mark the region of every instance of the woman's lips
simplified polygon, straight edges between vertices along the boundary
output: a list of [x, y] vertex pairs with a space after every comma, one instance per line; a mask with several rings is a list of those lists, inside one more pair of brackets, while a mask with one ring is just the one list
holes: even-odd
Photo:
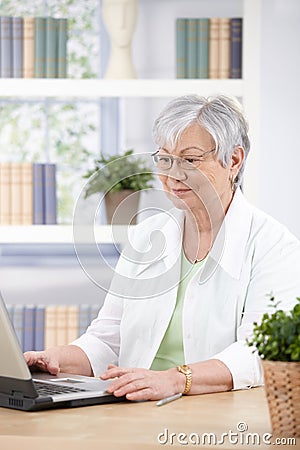
[[190, 189], [174, 189], [170, 188], [170, 192], [176, 196], [179, 197], [183, 196], [192, 190]]

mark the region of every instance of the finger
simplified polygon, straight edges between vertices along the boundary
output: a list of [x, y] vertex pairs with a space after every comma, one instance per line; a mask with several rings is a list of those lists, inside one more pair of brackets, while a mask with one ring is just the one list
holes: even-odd
[[44, 353], [42, 353], [41, 356], [41, 358], [37, 360], [38, 365], [42, 367], [43, 368], [51, 374], [53, 375], [57, 375], [60, 371], [59, 364], [57, 360], [55, 358], [51, 357], [50, 357]]
[[38, 370], [47, 370], [46, 365], [46, 363], [42, 357], [39, 357], [40, 353], [36, 352], [25, 352], [24, 355], [25, 360], [28, 366], [33, 370], [36, 368]]
[[149, 382], [142, 373], [133, 373], [131, 374], [127, 374], [113, 381], [108, 388], [107, 391], [113, 393], [118, 396], [126, 395], [127, 393], [136, 391], [137, 390], [145, 388], [149, 386]]
[[151, 389], [150, 388], [146, 388], [137, 391], [128, 393], [126, 396], [127, 399], [133, 401], [137, 401], [156, 400], [160, 399], [159, 395], [156, 399]]
[[100, 378], [104, 380], [113, 378], [120, 377], [126, 374], [134, 371], [134, 369], [124, 368], [119, 367], [115, 366], [116, 367], [110, 368], [104, 372], [100, 375]]
[[40, 352], [35, 352], [29, 351], [31, 352], [26, 352], [23, 354], [26, 362], [28, 365], [32, 365], [35, 364], [40, 356]]
[[113, 364], [109, 364], [107, 367], [107, 371], [108, 369], [117, 368], [118, 366]]
[[111, 384], [111, 388], [115, 390], [122, 387], [129, 383], [135, 381], [133, 380], [138, 380], [144, 377], [145, 376], [142, 372], [138, 371], [132, 371], [132, 372], [120, 374], [119, 376], [113, 378], [113, 380]]
[[58, 374], [60, 370], [59, 366], [58, 361], [54, 360], [55, 359], [50, 359], [46, 356], [44, 352], [24, 352], [24, 357], [29, 367], [36, 368], [43, 371], [47, 371], [51, 374], [53, 375], [57, 375]]
[[60, 368], [58, 362], [56, 361], [50, 361], [47, 365], [47, 369], [51, 375], [56, 375], [60, 372]]

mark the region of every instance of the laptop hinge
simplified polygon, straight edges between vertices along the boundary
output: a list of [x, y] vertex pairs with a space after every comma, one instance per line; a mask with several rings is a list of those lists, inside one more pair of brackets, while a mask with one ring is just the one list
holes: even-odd
[[7, 395], [18, 396], [34, 399], [38, 397], [38, 395], [33, 383], [32, 379], [25, 380], [21, 379], [8, 377], [4, 377], [0, 376], [0, 392]]

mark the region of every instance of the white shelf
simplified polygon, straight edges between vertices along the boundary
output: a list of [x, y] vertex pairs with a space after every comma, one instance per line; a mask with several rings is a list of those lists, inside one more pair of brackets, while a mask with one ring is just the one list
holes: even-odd
[[236, 79], [176, 79], [172, 80], [166, 79], [157, 80], [147, 79], [110, 80], [100, 79], [1, 79], [0, 88], [0, 97], [37, 98], [49, 98], [53, 97], [66, 98], [70, 97], [75, 98], [118, 97], [174, 97], [182, 95], [198, 93], [205, 96], [223, 92], [239, 97], [244, 96], [244, 80]]
[[[243, 0], [243, 80], [237, 79], [138, 79], [131, 80], [78, 79], [0, 79], [0, 98], [31, 99], [36, 100], [48, 98], [67, 99], [82, 99], [95, 100], [102, 97], [129, 98], [139, 97], [144, 98], [170, 98], [182, 95], [196, 93], [205, 96], [222, 93], [242, 98], [243, 103], [250, 125], [250, 134], [252, 149], [247, 166], [244, 188], [247, 198], [256, 205], [258, 197], [257, 174], [258, 170], [259, 128], [259, 102], [260, 58], [260, 30], [261, 0]], [[0, 226], [0, 243], [73, 243], [73, 226]], [[100, 243], [122, 242], [126, 227], [114, 227], [112, 232], [111, 226], [99, 226], [94, 229], [95, 240]]]
[[[15, 226], [11, 225], [9, 226], [0, 226], [0, 244], [69, 244], [73, 244], [73, 225], [49, 225]], [[95, 242], [100, 243], [121, 243], [125, 242], [127, 235], [127, 225], [114, 225], [113, 227], [109, 225], [103, 225], [94, 227]], [[91, 230], [83, 226], [80, 231], [80, 243], [92, 243], [88, 233], [85, 232]]]

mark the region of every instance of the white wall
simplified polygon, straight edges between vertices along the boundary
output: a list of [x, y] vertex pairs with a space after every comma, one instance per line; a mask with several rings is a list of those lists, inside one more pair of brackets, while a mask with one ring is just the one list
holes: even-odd
[[262, 0], [262, 9], [261, 86], [261, 135], [259, 175], [259, 185], [260, 193], [259, 206], [279, 220], [287, 225], [290, 230], [300, 238], [300, 210], [299, 206], [300, 182], [300, 143], [299, 139], [300, 119], [299, 109], [300, 101], [300, 53], [299, 49], [300, 37], [300, 0]]

